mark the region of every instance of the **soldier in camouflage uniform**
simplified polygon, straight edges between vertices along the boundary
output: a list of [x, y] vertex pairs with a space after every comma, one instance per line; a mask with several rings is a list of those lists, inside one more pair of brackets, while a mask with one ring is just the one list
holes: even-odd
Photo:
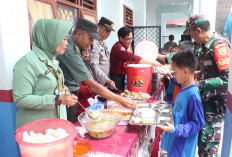
[[202, 102], [204, 110], [205, 124], [199, 135], [198, 146], [198, 152], [200, 157], [213, 157], [218, 156], [218, 149], [221, 138], [221, 129], [222, 121], [226, 108], [228, 80], [229, 69], [230, 53], [230, 43], [225, 39], [214, 33], [210, 29], [210, 25], [209, 20], [205, 19], [203, 15], [196, 15], [191, 17], [187, 20], [185, 33], [189, 33], [192, 37], [199, 44], [197, 48], [196, 46], [198, 61], [198, 67], [200, 72], [200, 76], [196, 82], [200, 90], [202, 98]]

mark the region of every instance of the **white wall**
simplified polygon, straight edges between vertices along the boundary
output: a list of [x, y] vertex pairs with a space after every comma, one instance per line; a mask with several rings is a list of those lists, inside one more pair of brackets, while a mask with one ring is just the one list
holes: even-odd
[[[133, 0], [123, 0], [124, 5], [125, 5], [131, 9], [133, 10], [134, 9], [135, 1]], [[145, 0], [142, 0], [143, 1]], [[141, 1], [141, 0], [140, 0], [140, 1]]]
[[[11, 0], [13, 1], [5, 0], [0, 0], [0, 90], [6, 90], [8, 94], [12, 89], [13, 68], [16, 62], [25, 54], [30, 51], [29, 27], [28, 21], [27, 2], [26, 0]], [[19, 153], [17, 145], [14, 137], [15, 133], [15, 121], [17, 109], [13, 102], [0, 102], [0, 120], [1, 128], [5, 128], [0, 130], [1, 137], [0, 144], [1, 145], [0, 152], [0, 156], [9, 157], [19, 157]]]
[[[171, 19], [183, 19], [188, 18], [188, 15], [183, 13], [163, 13], [161, 16], [161, 36], [169, 36], [168, 32], [167, 34], [166, 31], [166, 20]], [[175, 34], [178, 36], [179, 36], [183, 33], [179, 34]]]
[[133, 25], [136, 26], [146, 26], [146, 0], [123, 0], [123, 4], [127, 6], [128, 7], [133, 10]]
[[98, 9], [98, 17], [99, 19], [103, 16], [114, 22], [115, 24], [113, 28], [114, 28], [115, 32], [111, 32], [111, 33], [110, 37], [106, 40], [106, 43], [110, 51], [113, 45], [114, 45], [116, 41], [118, 41], [117, 33], [118, 29], [120, 29], [123, 25], [123, 0], [99, 0], [97, 1]]
[[153, 0], [147, 0], [146, 5], [146, 12], [147, 16], [146, 23], [147, 26], [156, 26], [156, 12], [155, 1]]
[[156, 10], [156, 24], [161, 26], [161, 36], [165, 36], [170, 34], [166, 34], [166, 20], [171, 19], [179, 19], [188, 18], [190, 16], [189, 13], [189, 9], [191, 5], [192, 4], [187, 4], [189, 5], [175, 5], [159, 6]]
[[212, 32], [213, 31], [215, 31], [216, 14], [216, 10], [217, 0], [201, 0], [200, 3], [201, 10], [200, 8], [200, 13], [205, 15], [205, 16], [210, 22]]
[[133, 16], [134, 18], [133, 17], [134, 22], [134, 26], [146, 26], [146, 20], [147, 16], [146, 11], [146, 0], [133, 0], [134, 2]]
[[193, 15], [201, 13], [200, 12], [200, 0], [193, 0]]
[[108, 45], [109, 50], [111, 50], [112, 46], [118, 41], [117, 32], [122, 26], [123, 28], [123, 5], [125, 5], [131, 9], [133, 10], [133, 14], [134, 26], [145, 26], [146, 24], [146, 0], [99, 0], [97, 1], [98, 11], [98, 19], [99, 19], [103, 16], [109, 19], [115, 23], [114, 27], [115, 31], [116, 32], [112, 32], [110, 36], [106, 41], [107, 47]]
[[19, 58], [21, 58], [25, 53], [29, 52], [30, 48], [29, 29], [28, 18], [27, 5], [27, 1], [25, 0], [19, 0], [21, 1], [16, 0], [12, 1], [4, 0], [0, 0], [0, 89], [3, 90], [7, 90], [12, 89], [12, 83], [13, 69], [14, 65]]

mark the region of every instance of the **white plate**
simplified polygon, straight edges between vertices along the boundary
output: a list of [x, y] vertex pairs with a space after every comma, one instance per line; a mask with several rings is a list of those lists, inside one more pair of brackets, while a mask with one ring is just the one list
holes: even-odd
[[158, 48], [156, 44], [150, 40], [144, 40], [140, 42], [136, 45], [135, 50], [135, 54], [143, 58], [144, 59], [152, 61], [155, 61], [158, 55]]

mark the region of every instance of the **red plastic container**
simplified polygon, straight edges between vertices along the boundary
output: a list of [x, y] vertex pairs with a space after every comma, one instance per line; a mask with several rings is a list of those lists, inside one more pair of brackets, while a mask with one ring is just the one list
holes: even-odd
[[127, 87], [129, 91], [138, 92], [136, 93], [141, 92], [150, 94], [151, 90], [151, 85], [152, 75], [153, 69], [151, 65], [145, 64], [130, 64], [128, 65], [127, 66]]
[[[29, 123], [22, 126], [15, 131], [16, 135], [15, 136], [17, 142], [18, 142], [20, 149], [21, 157], [72, 157], [73, 155], [73, 141], [77, 134], [77, 131], [74, 125], [70, 122], [66, 120], [60, 119], [42, 119], [44, 120], [40, 120]], [[62, 139], [53, 142], [45, 143], [31, 143], [23, 141], [22, 140], [23, 136], [23, 132], [27, 131], [28, 132], [32, 131], [36, 133], [40, 133], [45, 134], [46, 129], [58, 129], [56, 128], [61, 128], [66, 130], [66, 131], [69, 135], [66, 137]]]

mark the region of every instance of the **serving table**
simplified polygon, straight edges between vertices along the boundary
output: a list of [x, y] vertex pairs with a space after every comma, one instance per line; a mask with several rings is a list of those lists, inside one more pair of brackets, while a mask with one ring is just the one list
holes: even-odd
[[[78, 134], [76, 138], [76, 140], [81, 139], [79, 140], [84, 140], [88, 141], [91, 145], [92, 147], [89, 156], [97, 156], [102, 157], [106, 156], [111, 157], [145, 157], [143, 156], [150, 157], [157, 157], [158, 155], [160, 139], [160, 135], [162, 132], [156, 126], [152, 125], [141, 126], [137, 125], [124, 125], [122, 126], [118, 125], [115, 129], [115, 133], [109, 137], [104, 139], [94, 139], [91, 137], [86, 133], [84, 137], [82, 137]], [[163, 92], [161, 92], [157, 90], [156, 92], [157, 94], [155, 99], [157, 100], [163, 97]], [[81, 126], [80, 122], [76, 122], [74, 126]], [[157, 88], [161, 90], [163, 88]]]
[[[94, 139], [87, 134], [86, 133], [84, 137], [80, 137], [79, 134], [76, 138], [77, 140], [79, 139], [88, 141], [91, 145], [92, 147], [90, 152], [90, 156], [91, 154], [95, 155], [100, 154], [107, 156], [121, 156], [125, 157], [132, 156], [132, 154], [135, 153], [131, 150], [136, 151], [136, 146], [134, 145], [138, 139], [138, 136], [139, 130], [128, 126], [117, 126], [113, 135], [107, 138], [103, 139]], [[80, 123], [78, 122], [75, 123], [76, 126], [80, 126]]]

